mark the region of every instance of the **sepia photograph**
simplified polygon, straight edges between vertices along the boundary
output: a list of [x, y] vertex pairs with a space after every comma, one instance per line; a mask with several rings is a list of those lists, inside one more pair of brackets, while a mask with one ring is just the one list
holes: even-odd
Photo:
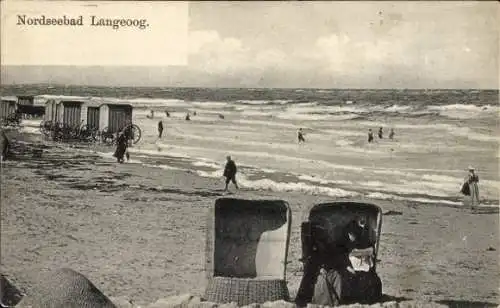
[[369, 307], [386, 308], [500, 307], [500, 243], [499, 94], [500, 4], [496, 1], [94, 1], [5, 0], [1, 1], [0, 208], [0, 307], [65, 308], [220, 308]]

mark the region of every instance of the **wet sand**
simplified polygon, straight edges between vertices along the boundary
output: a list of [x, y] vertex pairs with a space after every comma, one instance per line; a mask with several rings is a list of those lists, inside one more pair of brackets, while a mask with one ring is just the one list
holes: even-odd
[[[4, 163], [2, 172], [1, 245], [2, 272], [22, 291], [27, 292], [39, 271], [64, 267], [70, 267], [84, 274], [108, 296], [132, 298], [136, 303], [149, 303], [168, 296], [186, 293], [202, 295], [205, 285], [205, 252], [206, 216], [217, 198], [222, 197], [223, 180], [203, 178], [191, 173], [174, 170], [165, 170], [133, 164], [118, 164], [91, 153], [71, 149], [66, 145], [44, 144], [33, 135], [8, 134], [14, 141], [14, 158]], [[483, 210], [478, 212], [436, 204], [426, 205], [385, 201], [375, 201], [385, 213], [380, 246], [378, 271], [383, 283], [384, 293], [395, 297], [439, 301], [460, 306], [476, 304], [482, 308], [488, 303], [499, 304], [499, 220], [498, 211]], [[332, 197], [244, 190], [235, 192], [231, 197], [248, 198], [282, 199], [289, 202], [292, 209], [292, 231], [287, 272], [290, 292], [293, 297], [301, 278], [300, 224], [306, 217], [310, 207], [316, 203], [333, 201]], [[43, 147], [42, 158], [33, 158], [33, 149]]]

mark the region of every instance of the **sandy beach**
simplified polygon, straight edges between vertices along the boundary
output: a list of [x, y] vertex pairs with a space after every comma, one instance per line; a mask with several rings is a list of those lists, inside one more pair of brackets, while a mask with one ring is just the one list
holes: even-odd
[[[67, 267], [80, 271], [108, 296], [131, 298], [137, 303], [151, 303], [159, 298], [186, 293], [201, 295], [205, 287], [204, 263], [205, 253], [206, 215], [217, 198], [222, 197], [223, 179], [201, 177], [193, 173], [177, 170], [167, 170], [131, 163], [121, 164], [94, 154], [89, 147], [70, 148], [67, 144], [43, 143], [39, 136], [9, 132], [13, 145], [14, 158], [4, 162], [2, 171], [1, 246], [2, 273], [26, 293], [39, 271]], [[374, 201], [385, 213], [381, 237], [378, 272], [382, 280], [384, 293], [394, 297], [438, 301], [460, 307], [499, 305], [499, 222], [498, 211], [477, 211], [438, 204], [380, 201]], [[308, 214], [308, 209], [315, 204], [339, 199], [326, 196], [287, 192], [276, 192], [244, 189], [233, 193], [230, 197], [247, 198], [280, 199], [288, 201], [292, 210], [292, 231], [287, 272], [288, 287], [292, 296], [296, 293], [302, 274], [301, 265], [300, 224]], [[43, 148], [42, 158], [33, 158], [34, 148]]]

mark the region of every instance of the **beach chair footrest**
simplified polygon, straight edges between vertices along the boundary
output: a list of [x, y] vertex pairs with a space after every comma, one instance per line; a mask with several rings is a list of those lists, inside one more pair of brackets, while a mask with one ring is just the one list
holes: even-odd
[[205, 293], [204, 299], [211, 302], [220, 303], [225, 303], [236, 302], [240, 306], [248, 305], [254, 303], [262, 303], [270, 301], [289, 300], [289, 293], [286, 281], [281, 279], [262, 280], [249, 278], [215, 277], [214, 277], [209, 280]]

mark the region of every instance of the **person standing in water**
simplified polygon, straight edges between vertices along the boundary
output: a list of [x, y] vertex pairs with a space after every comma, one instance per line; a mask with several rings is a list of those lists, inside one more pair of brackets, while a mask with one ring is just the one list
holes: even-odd
[[395, 133], [393, 128], [392, 127], [389, 135], [389, 138], [392, 140], [394, 137]]
[[468, 176], [466, 180], [466, 184], [468, 185], [470, 198], [471, 206], [472, 209], [475, 206], [479, 205], [479, 190], [478, 186], [479, 178], [477, 174], [475, 173], [475, 169], [471, 166], [468, 168], [469, 172]]
[[372, 129], [369, 129], [368, 134], [368, 143], [372, 143], [374, 139], [373, 134], [373, 133]]
[[383, 139], [383, 129], [384, 128], [380, 127], [378, 133], [378, 135], [379, 139]]
[[299, 128], [297, 135], [298, 137], [298, 141], [299, 145], [301, 143], [305, 143], [305, 140], [304, 135], [302, 129], [303, 128]]
[[158, 130], [159, 138], [162, 138], [163, 128], [164, 130], [163, 123], [161, 120], [158, 123]]
[[231, 182], [235, 185], [236, 189], [240, 189], [239, 188], [237, 184], [236, 179], [237, 168], [235, 163], [232, 159], [230, 155], [225, 158], [227, 159], [227, 163], [226, 163], [223, 175], [226, 178], [225, 183], [225, 187], [224, 191], [227, 191], [229, 182]]

